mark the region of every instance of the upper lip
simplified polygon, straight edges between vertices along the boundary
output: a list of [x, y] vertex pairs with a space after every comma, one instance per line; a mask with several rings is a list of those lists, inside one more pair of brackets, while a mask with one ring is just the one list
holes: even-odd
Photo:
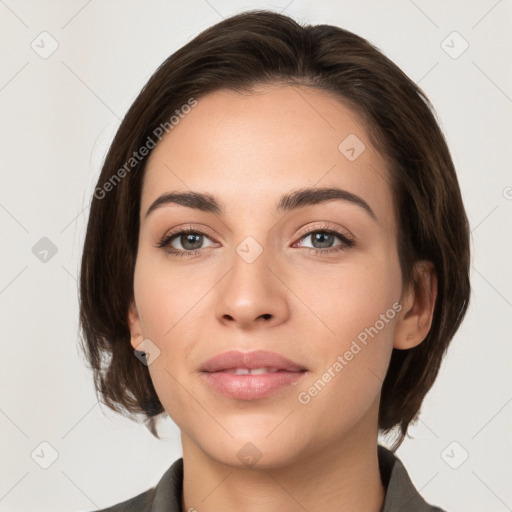
[[258, 350], [250, 352], [244, 352], [236, 350], [231, 350], [216, 355], [204, 363], [200, 370], [204, 372], [215, 372], [239, 368], [255, 369], [258, 368], [270, 368], [280, 370], [298, 372], [306, 369], [281, 355], [273, 352], [262, 350]]

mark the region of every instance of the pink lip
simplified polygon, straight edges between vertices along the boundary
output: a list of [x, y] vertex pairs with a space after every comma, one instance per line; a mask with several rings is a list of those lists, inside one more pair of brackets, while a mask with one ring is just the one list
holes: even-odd
[[[201, 369], [203, 377], [210, 387], [222, 394], [235, 399], [246, 400], [254, 400], [266, 397], [284, 387], [292, 385], [307, 373], [306, 369], [276, 353], [265, 351], [255, 351], [247, 353], [236, 351], [229, 351], [217, 355], [206, 362]], [[245, 368], [249, 369], [264, 368], [276, 370], [270, 373], [251, 375], [238, 375], [227, 372], [238, 368]]]
[[260, 350], [249, 352], [243, 352], [235, 350], [231, 350], [218, 354], [207, 361], [200, 369], [202, 372], [215, 372], [239, 368], [246, 368], [250, 369], [261, 368], [271, 368], [293, 372], [302, 371], [307, 369], [276, 353], [268, 351]]

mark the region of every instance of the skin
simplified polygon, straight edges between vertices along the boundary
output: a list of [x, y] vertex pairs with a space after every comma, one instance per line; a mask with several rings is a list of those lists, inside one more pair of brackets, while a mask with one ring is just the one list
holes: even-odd
[[[385, 161], [373, 147], [358, 116], [324, 91], [274, 84], [243, 94], [223, 90], [200, 98], [197, 105], [152, 151], [146, 170], [141, 199], [139, 244], [134, 279], [134, 300], [128, 313], [133, 347], [140, 347], [141, 339], [149, 339], [161, 352], [148, 367], [156, 392], [167, 412], [181, 430], [184, 463], [183, 510], [214, 511], [342, 511], [379, 512], [386, 494], [380, 479], [377, 455], [378, 413], [381, 388], [393, 348], [406, 349], [421, 343], [430, 328], [437, 289], [436, 275], [430, 262], [417, 262], [419, 285], [403, 285], [396, 245], [397, 227]], [[244, 351], [264, 349], [276, 352], [309, 369], [299, 382], [261, 400], [234, 400], [207, 387], [198, 368], [213, 355], [234, 348]], [[331, 201], [280, 214], [274, 208], [282, 194], [305, 187], [335, 186], [362, 197], [376, 214], [374, 220], [364, 208], [347, 201]], [[298, 392], [307, 391], [350, 347], [353, 340], [398, 301], [403, 307], [307, 405], [298, 402]], [[227, 210], [223, 216], [175, 204], [162, 205], [146, 216], [148, 208], [162, 193], [192, 191], [216, 195]], [[169, 252], [188, 249], [187, 238], [178, 236], [166, 249], [156, 247], [161, 238], [172, 230], [191, 227], [208, 233], [197, 241], [193, 257], [175, 257]], [[350, 134], [355, 134], [367, 146], [358, 158], [350, 162], [337, 147]], [[236, 252], [238, 245], [250, 235], [264, 251], [250, 264]], [[335, 237], [321, 245], [311, 236], [326, 227], [351, 236], [355, 242], [351, 248]], [[250, 442], [262, 457], [250, 467], [237, 454]], [[344, 251], [315, 254], [313, 247], [332, 249], [342, 246]]]

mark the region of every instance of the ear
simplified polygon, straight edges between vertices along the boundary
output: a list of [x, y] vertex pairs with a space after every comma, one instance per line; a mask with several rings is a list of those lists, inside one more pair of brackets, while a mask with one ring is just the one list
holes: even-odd
[[394, 348], [401, 349], [410, 349], [420, 344], [426, 337], [431, 327], [438, 288], [438, 281], [434, 266], [432, 262], [425, 260], [416, 261], [413, 271], [413, 281], [404, 292], [402, 303], [403, 307], [403, 312], [396, 325], [394, 343]]
[[139, 316], [134, 300], [133, 299], [129, 306], [128, 315], [128, 321], [131, 337], [130, 343], [135, 350], [143, 342], [144, 338], [142, 331], [141, 324]]

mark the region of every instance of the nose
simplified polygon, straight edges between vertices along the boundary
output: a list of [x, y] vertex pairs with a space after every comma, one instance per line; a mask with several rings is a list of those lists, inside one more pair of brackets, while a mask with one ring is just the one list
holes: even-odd
[[285, 321], [289, 314], [289, 306], [286, 287], [278, 276], [284, 274], [276, 268], [277, 262], [271, 258], [270, 251], [265, 250], [252, 261], [235, 252], [230, 270], [217, 288], [216, 315], [219, 321], [229, 326], [235, 326], [244, 330], [256, 330], [278, 325]]

